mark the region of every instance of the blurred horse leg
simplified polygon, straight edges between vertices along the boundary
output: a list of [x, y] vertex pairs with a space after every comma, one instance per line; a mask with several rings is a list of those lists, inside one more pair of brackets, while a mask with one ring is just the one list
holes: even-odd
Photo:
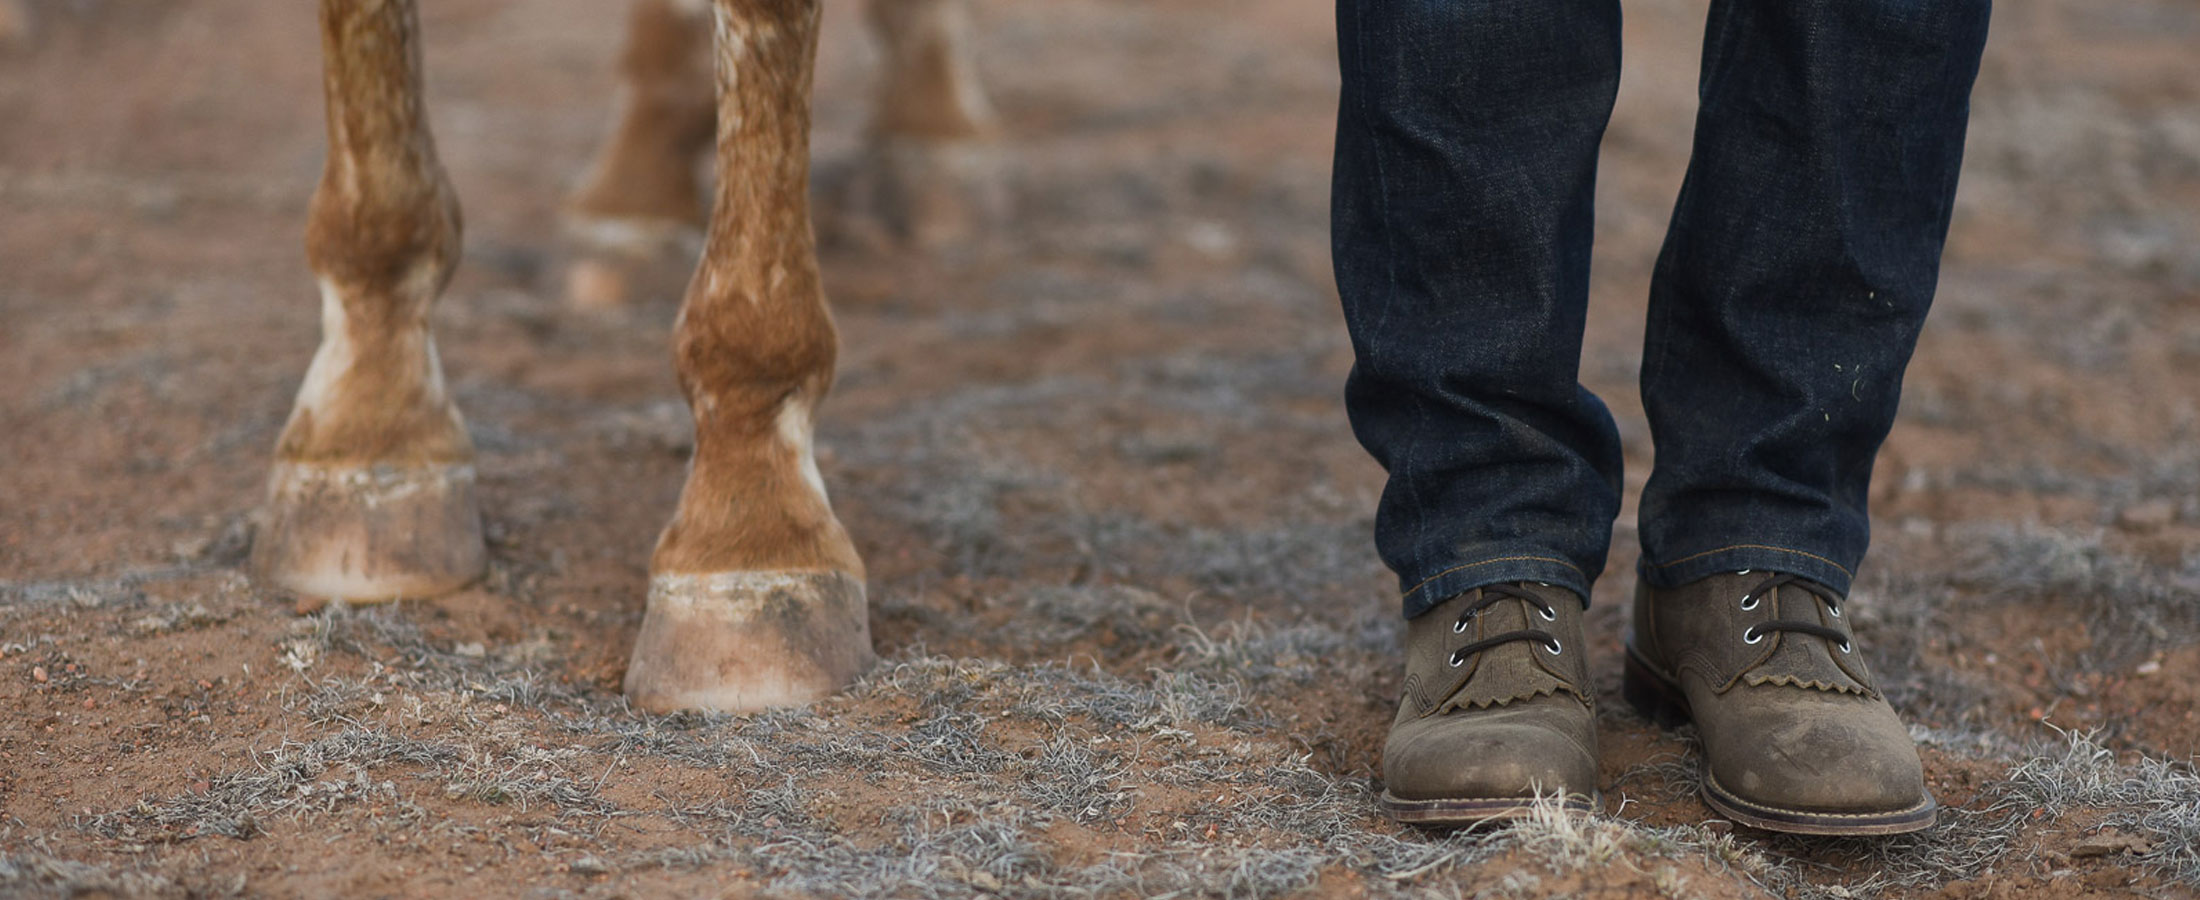
[[696, 450], [679, 504], [654, 553], [648, 607], [625, 678], [625, 693], [643, 709], [751, 710], [818, 699], [843, 687], [873, 665], [862, 562], [830, 506], [811, 451], [812, 415], [831, 385], [838, 337], [821, 290], [808, 198], [810, 106], [820, 0], [715, 0], [719, 112], [717, 193], [703, 255], [675, 327], [675, 364], [695, 421]]
[[971, 20], [965, 0], [870, 0], [868, 20], [884, 55], [878, 102], [872, 121], [875, 135], [953, 141], [984, 137], [994, 129], [994, 117], [970, 56]]
[[29, 42], [35, 34], [36, 21], [26, 0], [0, 0], [0, 48]]
[[459, 261], [460, 211], [439, 162], [424, 114], [416, 0], [323, 0], [320, 7], [328, 142], [324, 171], [309, 212], [305, 247], [322, 299], [322, 338], [281, 436], [252, 561], [259, 576], [281, 587], [308, 595], [366, 601], [435, 594], [458, 588], [483, 573], [486, 556], [474, 494], [473, 447], [444, 382], [427, 315]]
[[681, 265], [691, 262], [703, 222], [702, 191], [696, 169], [713, 141], [716, 103], [712, 86], [710, 10], [707, 0], [635, 0], [619, 69], [623, 80], [614, 130], [588, 176], [567, 203], [568, 224], [585, 249], [569, 275], [568, 298], [581, 307], [622, 306], [630, 297], [638, 271], [677, 255]]
[[1003, 217], [1006, 203], [994, 136], [997, 124], [971, 58], [972, 20], [965, 0], [870, 0], [868, 19], [882, 54], [879, 88], [870, 130], [869, 158], [853, 183], [853, 206], [876, 217], [895, 239], [927, 246], [970, 238]]

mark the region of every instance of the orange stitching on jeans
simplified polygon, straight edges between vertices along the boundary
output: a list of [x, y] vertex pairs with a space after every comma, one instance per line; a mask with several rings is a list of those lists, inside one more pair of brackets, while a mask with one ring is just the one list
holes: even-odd
[[1844, 576], [1853, 577], [1849, 569], [1828, 558], [1808, 552], [1770, 545], [1754, 544], [1738, 544], [1694, 554], [1662, 564], [1653, 564], [1651, 568], [1662, 569], [1677, 565], [1707, 556], [1732, 550], [1750, 549], [1767, 550], [1789, 553], [1816, 560], [1831, 566], [1840, 571]]
[[1579, 567], [1563, 559], [1535, 556], [1510, 556], [1489, 559], [1450, 568], [1429, 577], [1401, 595], [1401, 600], [1412, 597], [1428, 584], [1448, 574], [1467, 569], [1496, 563], [1518, 561], [1535, 561], [1556, 563], [1565, 566], [1579, 575], [1583, 574]]

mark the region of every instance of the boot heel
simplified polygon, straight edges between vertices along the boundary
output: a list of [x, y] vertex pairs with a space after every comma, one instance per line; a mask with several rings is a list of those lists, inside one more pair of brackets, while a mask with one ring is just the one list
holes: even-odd
[[1677, 695], [1673, 687], [1637, 658], [1631, 647], [1627, 649], [1623, 678], [1623, 698], [1640, 714], [1661, 727], [1674, 728], [1689, 722], [1690, 717], [1685, 700]]

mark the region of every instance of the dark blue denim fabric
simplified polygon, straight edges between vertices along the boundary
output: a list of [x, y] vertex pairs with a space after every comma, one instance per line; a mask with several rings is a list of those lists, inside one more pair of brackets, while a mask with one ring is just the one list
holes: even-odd
[[[1991, 0], [1715, 0], [1710, 13], [1693, 156], [1653, 281], [1642, 381], [1657, 457], [1641, 506], [1642, 576], [1661, 586], [1744, 568], [1792, 571], [1845, 592], [1867, 545], [1866, 491], [1874, 458], [1895, 416], [1901, 380], [1936, 283]], [[1336, 274], [1357, 357], [1345, 394], [1355, 434], [1390, 474], [1377, 519], [1376, 546], [1400, 579], [1408, 617], [1483, 583], [1542, 580], [1587, 594], [1605, 562], [1621, 486], [1621, 447], [1609, 412], [1577, 379], [1589, 273], [1597, 151], [1619, 81], [1620, 9], [1616, 0], [1338, 0], [1342, 84], [1332, 217]]]

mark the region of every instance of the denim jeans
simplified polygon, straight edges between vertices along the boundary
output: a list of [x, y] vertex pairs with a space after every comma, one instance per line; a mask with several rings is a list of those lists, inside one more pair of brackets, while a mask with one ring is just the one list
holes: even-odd
[[[1845, 592], [1868, 544], [1867, 489], [1874, 459], [1896, 413], [1902, 377], [1935, 289], [1991, 0], [1714, 0], [1709, 17], [1692, 158], [1652, 280], [1641, 382], [1657, 460], [1640, 504], [1641, 576], [1660, 587], [1745, 568], [1793, 572]], [[1484, 583], [1542, 580], [1587, 594], [1605, 564], [1623, 481], [1619, 435], [1605, 406], [1579, 382], [1599, 143], [1614, 102], [1621, 63], [1618, 0], [1337, 0], [1342, 83], [1333, 190], [1335, 272], [1357, 358], [1345, 394], [1354, 433], [1389, 473], [1375, 528], [1378, 551], [1399, 577], [1408, 617]]]

